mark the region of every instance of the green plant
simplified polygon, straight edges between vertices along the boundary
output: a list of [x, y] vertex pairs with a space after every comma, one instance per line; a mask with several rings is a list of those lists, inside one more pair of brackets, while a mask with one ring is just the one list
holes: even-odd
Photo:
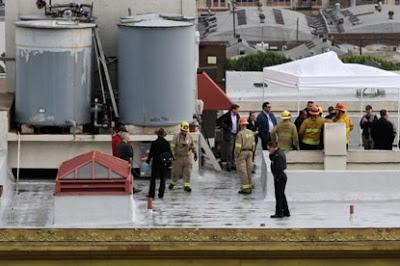
[[264, 67], [276, 65], [292, 61], [284, 55], [279, 53], [273, 52], [258, 52], [258, 53], [245, 56], [235, 59], [228, 59], [225, 64], [225, 70], [242, 71], [262, 71]]
[[355, 55], [351, 56], [345, 56], [341, 58], [342, 62], [347, 63], [354, 63], [367, 65], [375, 67], [386, 70], [394, 71], [396, 70], [400, 70], [400, 66], [399, 63], [397, 63], [383, 59], [378, 57], [366, 55]]

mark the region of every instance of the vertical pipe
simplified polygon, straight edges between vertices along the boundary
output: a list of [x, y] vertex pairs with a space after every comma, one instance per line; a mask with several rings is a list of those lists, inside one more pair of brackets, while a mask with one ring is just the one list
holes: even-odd
[[19, 192], [19, 186], [20, 170], [20, 157], [21, 141], [21, 136], [19, 131], [17, 131], [18, 136], [17, 153], [17, 162], [16, 185], [16, 194], [20, 193]]
[[180, 0], [180, 13], [183, 18], [183, 0]]
[[262, 82], [263, 86], [263, 91], [262, 96], [263, 94], [262, 100], [263, 98], [263, 104], [265, 101], [265, 82], [263, 78]]
[[[360, 117], [362, 120], [363, 114], [363, 97], [364, 89], [361, 89], [361, 94], [360, 109]], [[360, 133], [360, 144], [361, 148], [363, 146], [362, 139], [362, 130], [360, 126], [361, 135]]]
[[298, 44], [299, 38], [299, 18], [297, 18], [296, 25], [296, 46]]
[[298, 86], [298, 84], [296, 84], [297, 92], [297, 114], [299, 114], [300, 110], [300, 90]]
[[236, 28], [235, 13], [235, 0], [232, 0], [231, 2], [232, 6], [233, 20], [233, 34], [235, 40], [236, 38]]

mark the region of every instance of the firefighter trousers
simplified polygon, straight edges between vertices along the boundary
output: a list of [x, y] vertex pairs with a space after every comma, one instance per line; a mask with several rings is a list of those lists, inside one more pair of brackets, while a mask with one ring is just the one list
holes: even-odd
[[172, 168], [172, 184], [176, 184], [176, 183], [181, 177], [183, 178], [184, 186], [187, 187], [191, 187], [191, 182], [192, 162], [192, 158], [189, 154], [189, 156], [179, 157], [175, 157], [177, 158], [173, 161]]
[[243, 187], [252, 183], [251, 177], [253, 168], [253, 152], [251, 151], [241, 151], [236, 159], [236, 169], [241, 180], [242, 185], [242, 189]]

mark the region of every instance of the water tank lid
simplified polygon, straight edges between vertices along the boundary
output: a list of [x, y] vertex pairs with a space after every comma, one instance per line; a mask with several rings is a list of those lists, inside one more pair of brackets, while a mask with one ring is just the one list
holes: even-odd
[[128, 22], [124, 23], [120, 23], [119, 26], [133, 27], [152, 28], [161, 28], [180, 27], [186, 27], [191, 26], [194, 24], [187, 22], [176, 21], [159, 19], [158, 20], [138, 21]]
[[75, 29], [92, 28], [96, 26], [95, 24], [91, 23], [83, 23], [72, 21], [50, 20], [34, 20], [30, 21], [20, 21], [15, 23], [17, 27], [30, 28], [52, 29]]
[[189, 22], [190, 18], [185, 18], [177, 19], [176, 15], [170, 14], [171, 15], [162, 14], [164, 15], [154, 14], [143, 14], [145, 15], [140, 15], [125, 17], [121, 18], [119, 26], [133, 27], [154, 28], [182, 27], [193, 26], [193, 23]]
[[50, 18], [45, 16], [46, 15], [25, 15], [23, 16], [19, 16], [19, 20], [23, 21], [40, 20], [54, 20], [54, 18]]

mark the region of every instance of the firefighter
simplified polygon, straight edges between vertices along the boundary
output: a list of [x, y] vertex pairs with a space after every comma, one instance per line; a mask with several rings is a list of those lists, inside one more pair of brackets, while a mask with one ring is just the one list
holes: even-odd
[[171, 149], [173, 154], [174, 160], [172, 166], [172, 179], [168, 189], [173, 189], [175, 186], [179, 178], [183, 177], [184, 187], [185, 192], [192, 192], [191, 183], [192, 159], [192, 153], [194, 156], [194, 160], [197, 161], [197, 155], [195, 145], [192, 137], [189, 133], [189, 122], [183, 121], [180, 126], [180, 133], [175, 135], [171, 143]]
[[301, 141], [300, 144], [300, 150], [316, 150], [321, 149], [321, 136], [325, 121], [325, 119], [320, 116], [319, 106], [315, 105], [310, 108], [309, 113], [310, 117], [304, 120], [300, 128], [299, 133], [299, 137]]
[[252, 186], [251, 176], [253, 168], [253, 162], [252, 160], [255, 147], [256, 146], [254, 133], [251, 130], [247, 129], [248, 122], [246, 118], [240, 118], [239, 124], [240, 126], [240, 130], [236, 137], [234, 154], [236, 166], [237, 171], [241, 180], [241, 190], [238, 192], [241, 194], [249, 194], [252, 192], [253, 184]]
[[347, 116], [346, 111], [347, 113], [346, 106], [342, 103], [337, 103], [335, 107], [336, 112], [336, 116], [337, 117], [333, 118], [333, 122], [338, 123], [345, 123], [346, 129], [346, 143], [347, 149], [349, 144], [351, 132], [353, 129], [353, 124], [349, 117]]
[[297, 130], [295, 125], [291, 120], [291, 113], [286, 110], [281, 113], [281, 122], [272, 130], [271, 134], [271, 138], [272, 142], [277, 142], [279, 148], [285, 151], [294, 150], [292, 149], [298, 150], [298, 135]]

